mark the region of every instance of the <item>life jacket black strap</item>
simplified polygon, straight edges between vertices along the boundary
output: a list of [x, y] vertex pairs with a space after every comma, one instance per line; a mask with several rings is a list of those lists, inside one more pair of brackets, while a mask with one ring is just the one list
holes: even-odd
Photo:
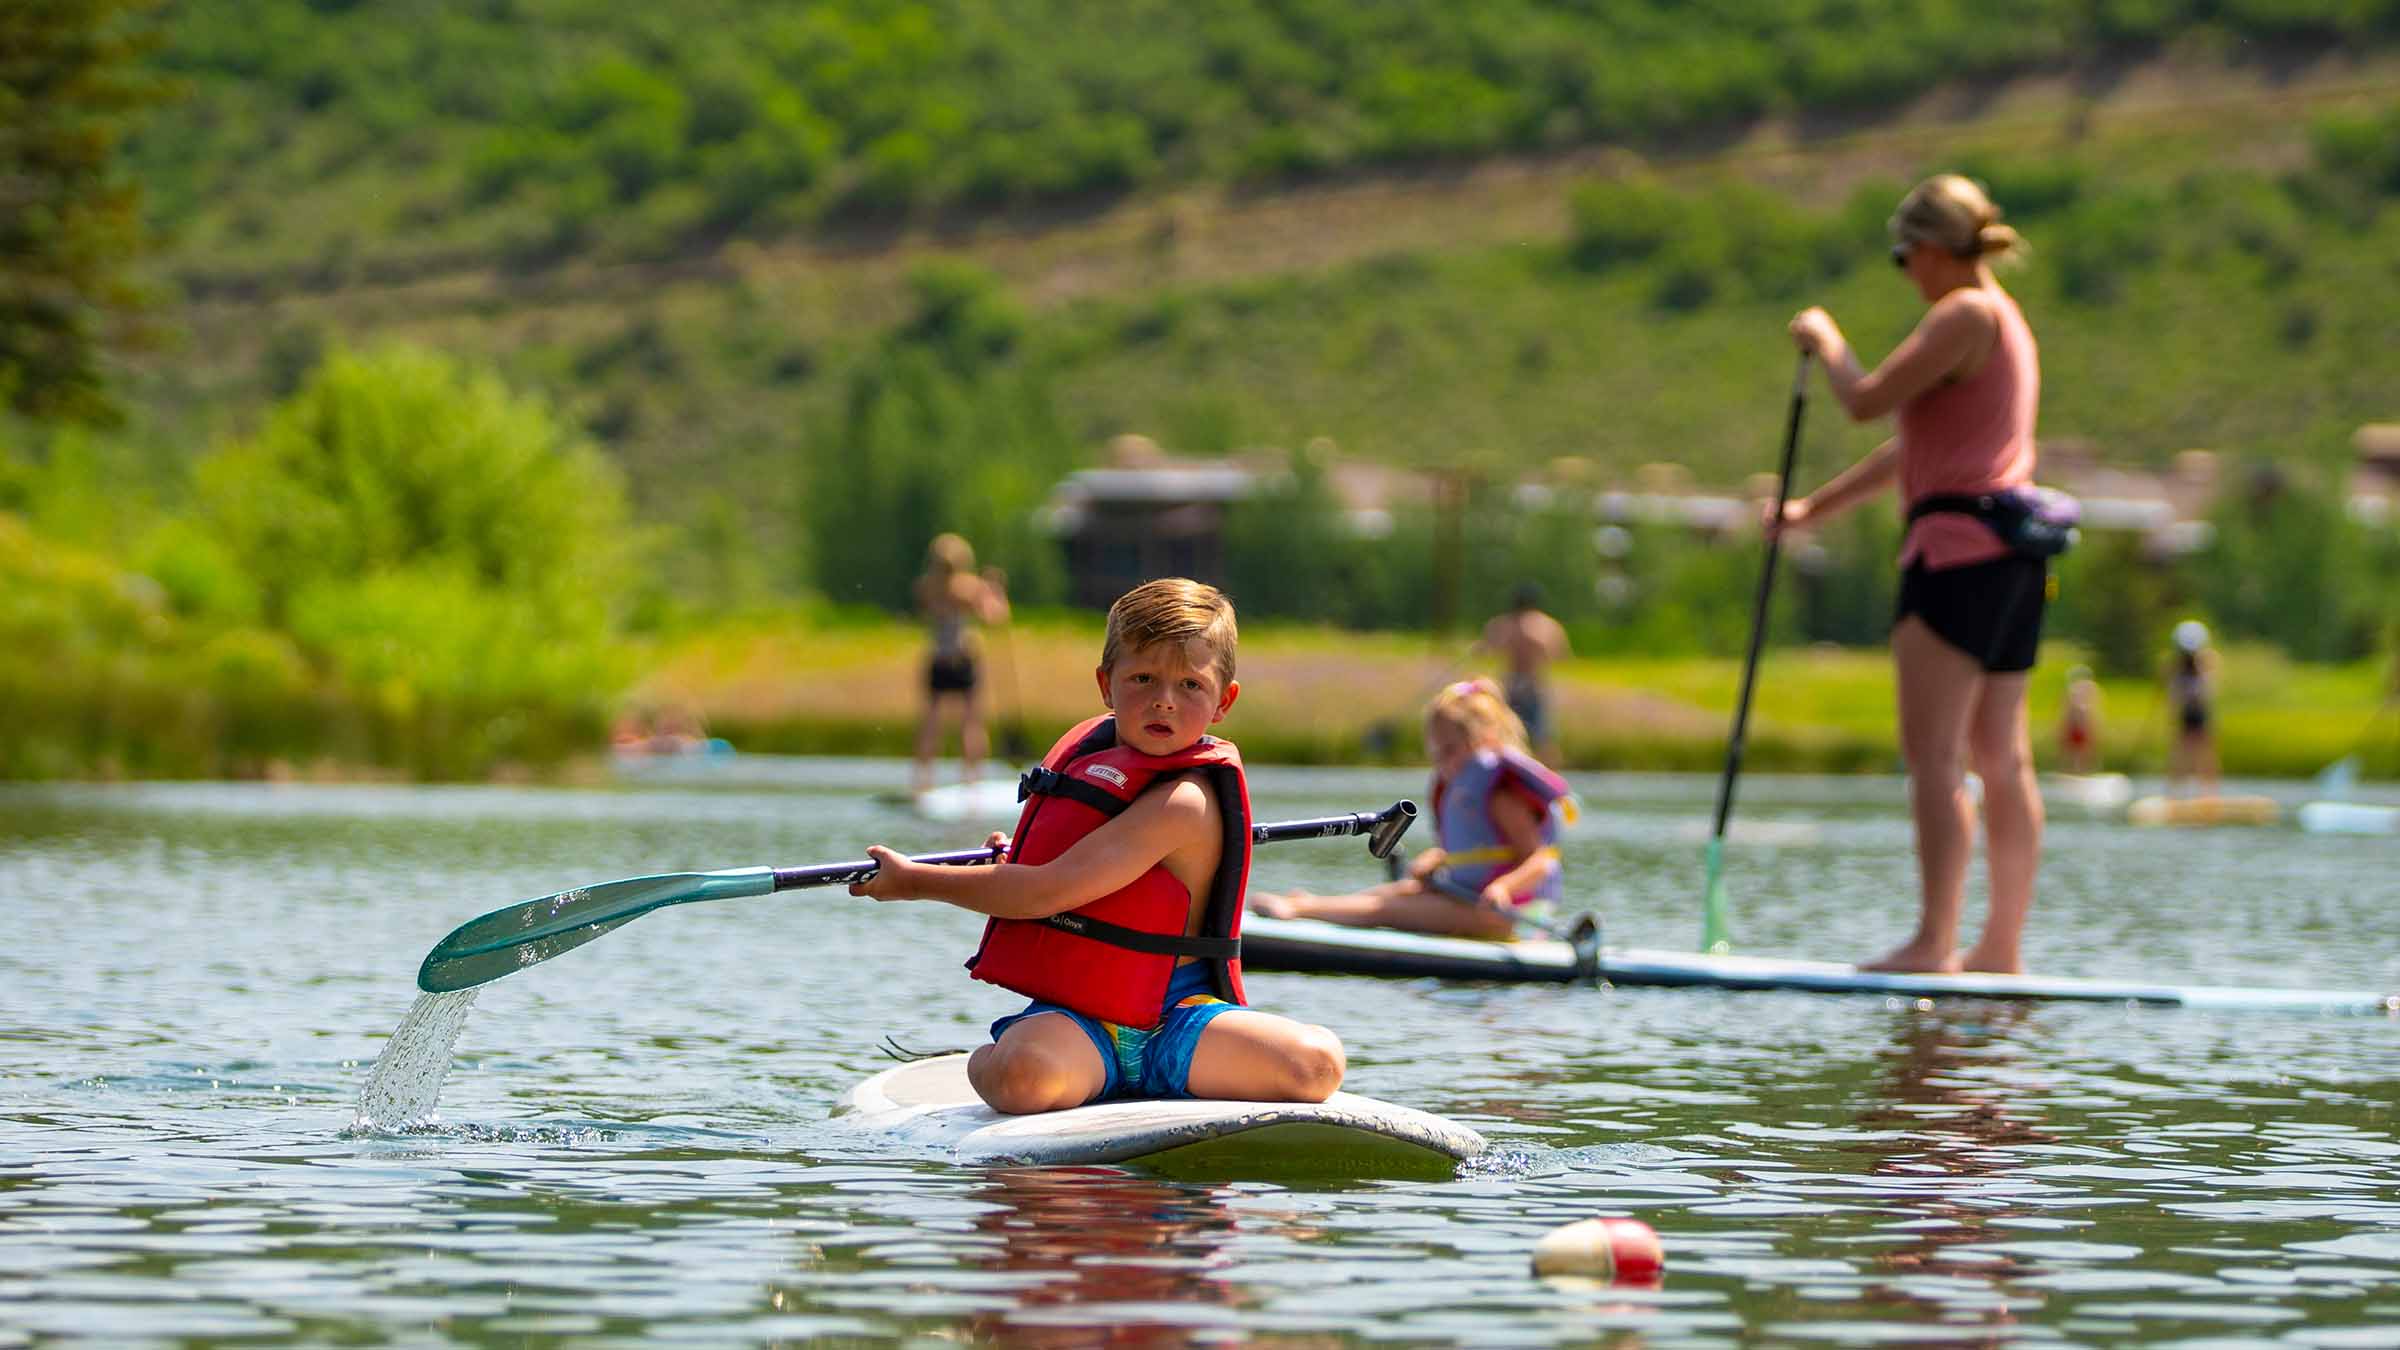
[[1236, 959], [1240, 952], [1238, 939], [1160, 934], [1109, 923], [1071, 912], [1050, 915], [1039, 921], [1048, 926], [1125, 949], [1151, 954], [1194, 957], [1222, 961]]
[[1061, 797], [1077, 801], [1112, 818], [1124, 811], [1130, 804], [1128, 800], [1117, 797], [1090, 783], [1043, 766], [1028, 770], [1020, 778], [1018, 800], [1022, 802], [1033, 796]]

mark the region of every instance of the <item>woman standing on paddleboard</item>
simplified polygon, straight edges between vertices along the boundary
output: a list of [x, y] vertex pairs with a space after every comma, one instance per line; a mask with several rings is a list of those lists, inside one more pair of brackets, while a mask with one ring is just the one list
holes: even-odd
[[927, 624], [929, 641], [925, 673], [925, 699], [916, 739], [911, 790], [920, 796], [933, 787], [933, 763], [941, 744], [941, 708], [947, 700], [959, 706], [962, 770], [965, 781], [975, 781], [986, 747], [976, 646], [971, 625], [1006, 623], [1011, 612], [997, 571], [977, 572], [972, 547], [958, 534], [944, 532], [929, 543], [925, 570], [913, 585], [917, 609]]
[[[2033, 894], [2044, 820], [2032, 773], [2026, 699], [2046, 598], [2047, 562], [2012, 543], [2009, 490], [2031, 487], [2040, 373], [2035, 341], [2013, 298], [1997, 283], [1990, 263], [2019, 254], [2024, 245], [1979, 184], [1957, 175], [1939, 175], [1912, 189], [1889, 222], [1892, 260], [1929, 306], [1910, 335], [1874, 370], [1865, 369], [1828, 312], [1812, 306], [1788, 326], [1799, 346], [1821, 359], [1831, 391], [1855, 421], [1895, 416], [1896, 435], [1807, 498], [1785, 504], [1782, 525], [1812, 525], [1897, 485], [1910, 516], [1899, 559], [1902, 575], [1892, 641], [1897, 675], [1899, 734], [1908, 771], [1921, 883], [1921, 911], [1915, 935], [1865, 968], [1916, 971], [2021, 971], [2020, 937]], [[1982, 780], [1991, 904], [1982, 939], [1964, 954], [1957, 950], [1963, 887], [1975, 833], [1974, 803], [1964, 781], [1969, 758]]]

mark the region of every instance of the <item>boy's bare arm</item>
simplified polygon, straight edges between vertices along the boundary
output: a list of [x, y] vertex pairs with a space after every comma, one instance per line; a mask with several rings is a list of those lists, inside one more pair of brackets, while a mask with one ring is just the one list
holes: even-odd
[[1039, 865], [1012, 864], [972, 867], [918, 865], [878, 844], [867, 850], [880, 867], [876, 878], [850, 887], [850, 893], [880, 900], [924, 899], [944, 902], [991, 917], [1035, 920], [1074, 909], [1131, 884], [1151, 868], [1179, 852], [1205, 847], [1217, 837], [1219, 814], [1211, 793], [1200, 783], [1186, 779], [1138, 797], [1126, 811], [1084, 837], [1057, 858]]

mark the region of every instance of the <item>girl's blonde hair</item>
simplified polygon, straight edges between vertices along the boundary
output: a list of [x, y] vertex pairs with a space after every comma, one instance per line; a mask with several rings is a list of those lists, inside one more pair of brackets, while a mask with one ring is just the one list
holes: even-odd
[[2015, 229], [2001, 222], [2002, 210], [1991, 201], [1983, 184], [1957, 174], [1938, 174], [1920, 183], [1905, 196], [1887, 224], [1892, 240], [1899, 245], [1923, 240], [1964, 259], [1995, 259], [2009, 263], [2020, 262], [2028, 247]]
[[1457, 730], [1470, 745], [1501, 747], [1525, 751], [1529, 740], [1523, 722], [1508, 705], [1499, 685], [1487, 676], [1451, 684], [1434, 696], [1425, 713], [1426, 726], [1445, 725]]

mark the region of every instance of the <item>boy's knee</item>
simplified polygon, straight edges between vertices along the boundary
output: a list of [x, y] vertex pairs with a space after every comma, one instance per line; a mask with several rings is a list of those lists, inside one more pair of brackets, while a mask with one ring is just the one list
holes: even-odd
[[1346, 1072], [1346, 1054], [1338, 1037], [1324, 1026], [1307, 1025], [1285, 1051], [1287, 1086], [1292, 1100], [1319, 1102], [1326, 1100], [1338, 1090]]
[[980, 1048], [969, 1062], [969, 1080], [989, 1107], [1004, 1114], [1034, 1114], [1083, 1104], [1073, 1065], [1047, 1047], [1038, 1044], [992, 1045]]

